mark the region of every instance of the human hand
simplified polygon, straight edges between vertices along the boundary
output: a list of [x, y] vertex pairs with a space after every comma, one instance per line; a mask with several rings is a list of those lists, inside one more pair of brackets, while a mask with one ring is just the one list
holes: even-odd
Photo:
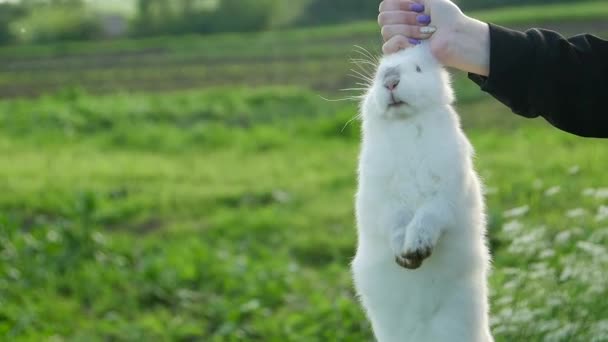
[[410, 46], [419, 44], [422, 39], [428, 39], [436, 29], [428, 25], [431, 21], [431, 17], [425, 13], [425, 7], [423, 3], [419, 2], [404, 0], [385, 0], [380, 4], [378, 20], [385, 43], [383, 47], [383, 53], [388, 54], [393, 53]]
[[[487, 24], [467, 16], [450, 0], [421, 0], [417, 3], [404, 0], [384, 0], [381, 4], [378, 20], [385, 42], [382, 52], [389, 54], [416, 44], [425, 39], [430, 39], [430, 45], [432, 53], [439, 62], [447, 66], [482, 75], [487, 76], [489, 72], [490, 45], [489, 28]], [[423, 26], [415, 22], [419, 14], [414, 10], [419, 9], [421, 4], [430, 16], [432, 26]]]

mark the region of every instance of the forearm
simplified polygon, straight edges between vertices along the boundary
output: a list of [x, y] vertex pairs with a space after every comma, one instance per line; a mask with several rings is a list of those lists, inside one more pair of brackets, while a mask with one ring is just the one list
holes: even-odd
[[470, 76], [484, 90], [512, 109], [516, 113], [526, 117], [542, 116], [559, 129], [583, 136], [608, 137], [608, 118], [603, 99], [608, 93], [608, 42], [589, 35], [567, 39], [552, 31], [533, 29], [524, 33], [492, 25], [490, 30], [491, 54], [489, 77]]

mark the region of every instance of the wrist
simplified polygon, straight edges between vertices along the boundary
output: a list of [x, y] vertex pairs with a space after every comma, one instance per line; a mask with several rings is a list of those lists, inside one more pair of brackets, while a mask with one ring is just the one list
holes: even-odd
[[458, 21], [454, 28], [451, 40], [452, 46], [449, 50], [448, 66], [483, 76], [489, 76], [490, 60], [490, 34], [489, 25], [476, 19], [463, 15], [462, 19]]

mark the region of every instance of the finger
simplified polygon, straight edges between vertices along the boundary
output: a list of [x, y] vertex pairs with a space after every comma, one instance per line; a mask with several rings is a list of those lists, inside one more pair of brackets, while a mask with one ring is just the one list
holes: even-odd
[[424, 12], [424, 5], [420, 3], [415, 1], [403, 0], [385, 0], [380, 3], [379, 12], [390, 11], [405, 11]]
[[383, 46], [383, 53], [388, 55], [389, 54], [395, 53], [403, 49], [405, 49], [412, 45], [407, 37], [399, 35], [397, 35], [388, 40]]
[[423, 14], [419, 14], [414, 12], [398, 11], [388, 11], [384, 12], [381, 12], [378, 17], [378, 22], [380, 26], [400, 24], [415, 25], [426, 25], [430, 23], [430, 16]]
[[383, 38], [385, 42], [389, 40], [393, 37], [399, 35], [405, 36], [409, 38], [422, 39], [426, 39], [430, 38], [437, 28], [430, 26], [396, 25], [384, 25], [381, 31]]

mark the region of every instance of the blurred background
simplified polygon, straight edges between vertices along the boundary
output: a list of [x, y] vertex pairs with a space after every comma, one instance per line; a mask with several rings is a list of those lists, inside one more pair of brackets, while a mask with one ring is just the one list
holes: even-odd
[[[357, 73], [370, 73], [350, 61], [379, 54], [381, 43], [376, 21], [378, 1], [372, 0], [0, 0], [0, 341], [142, 341], [371, 341], [371, 330], [353, 294], [349, 268], [356, 242], [353, 213], [359, 133], [356, 101], [348, 99], [358, 93], [339, 89], [359, 87]], [[459, 73], [453, 73], [463, 127], [477, 149], [476, 167], [485, 181], [494, 269], [491, 278], [492, 329], [498, 341], [608, 341], [608, 182], [606, 141], [575, 137], [552, 128], [541, 119], [531, 120], [516, 117]], [[457, 3], [471, 16], [516, 29], [544, 26], [568, 35], [586, 32], [608, 38], [608, 1], [461, 0]]]

